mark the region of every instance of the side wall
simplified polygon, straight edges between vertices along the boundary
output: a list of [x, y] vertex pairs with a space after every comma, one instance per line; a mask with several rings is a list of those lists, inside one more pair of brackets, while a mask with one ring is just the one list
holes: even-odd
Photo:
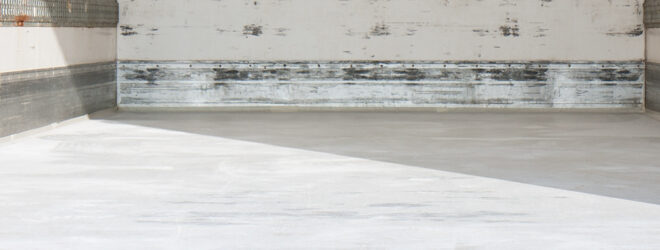
[[363, 0], [222, 0], [120, 0], [119, 65], [120, 107], [312, 106], [317, 107], [413, 107], [584, 108], [639, 108], [643, 105], [644, 55], [643, 2], [639, 0], [584, 0], [580, 1], [514, 0]]
[[43, 126], [100, 110], [115, 107], [116, 101], [116, 28], [118, 14], [117, 3], [113, 0], [61, 0], [57, 1], [29, 0], [24, 1], [0, 0], [0, 71], [0, 137]]
[[647, 108], [656, 111], [660, 111], [660, 0], [647, 0], [645, 4], [645, 22], [647, 29], [647, 79], [646, 98]]

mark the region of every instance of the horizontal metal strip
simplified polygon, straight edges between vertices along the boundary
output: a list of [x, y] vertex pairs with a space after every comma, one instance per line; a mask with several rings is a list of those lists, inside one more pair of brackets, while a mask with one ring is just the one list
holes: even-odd
[[[265, 105], [258, 103], [224, 103], [221, 105], [212, 105], [188, 103], [160, 103], [158, 104], [124, 104], [118, 107], [122, 110], [180, 110], [203, 111], [208, 110], [212, 111], [235, 110], [243, 111], [258, 110], [282, 110], [325, 110], [332, 109], [347, 110], [365, 108], [380, 110], [394, 109], [398, 111], [410, 109], [422, 109], [426, 108], [439, 109], [515, 109], [519, 110], [530, 109], [591, 109], [595, 110], [614, 109], [618, 111], [635, 112], [639, 112], [641, 109], [639, 105], [603, 103], [527, 103], [501, 104], [475, 104], [471, 105], [459, 104], [408, 104], [386, 105], [378, 103], [350, 104], [340, 103], [328, 104], [324, 103], [312, 104], [275, 104]], [[607, 110], [611, 112], [615, 110]]]
[[111, 83], [116, 86], [116, 64], [99, 64], [81, 65], [70, 67], [50, 69], [50, 70], [45, 69], [10, 73], [11, 77], [7, 76], [3, 76], [0, 82], [0, 99], [5, 100], [11, 98], [21, 98], [36, 94], [45, 93], [51, 93], [55, 91], [66, 89], [81, 89], [89, 87], [94, 87]]
[[89, 72], [94, 72], [106, 70], [116, 70], [116, 63], [112, 61], [108, 62], [104, 62], [85, 64], [74, 65], [62, 67], [50, 68], [36, 69], [32, 70], [8, 72], [0, 73], [0, 83], [19, 81], [25, 80], [46, 78], [53, 77], [64, 76]]
[[161, 87], [170, 86], [178, 88], [183, 88], [188, 87], [193, 88], [214, 85], [235, 85], [239, 84], [246, 85], [252, 85], [275, 84], [284, 85], [288, 84], [311, 85], [335, 85], [340, 84], [353, 85], [357, 84], [362, 85], [421, 85], [444, 86], [476, 86], [480, 85], [499, 86], [539, 87], [551, 86], [583, 86], [587, 87], [594, 86], [624, 86], [641, 87], [644, 82], [618, 82], [612, 83], [608, 82], [596, 81], [584, 82], [586, 81], [575, 82], [567, 81], [548, 83], [550, 82], [527, 82], [523, 81], [509, 82], [477, 82], [455, 81], [364, 81], [298, 81], [280, 81], [276, 82], [262, 81], [212, 81], [208, 82], [192, 81], [160, 81], [156, 83], [151, 83], [147, 81], [133, 81], [121, 80], [120, 85], [145, 86], [150, 86], [157, 85]]
[[517, 86], [468, 85], [464, 84], [459, 84], [452, 86], [390, 85], [329, 84], [325, 85], [287, 84], [262, 84], [258, 85], [244, 84], [228, 84], [214, 85], [207, 87], [197, 87], [185, 86], [177, 87], [141, 84], [136, 86], [131, 84], [120, 84], [121, 103], [126, 104], [128, 100], [138, 101], [142, 103], [204, 103], [211, 105], [232, 102], [250, 103], [255, 102], [276, 104], [281, 103], [296, 103], [304, 99], [304, 103], [315, 102], [334, 102], [357, 103], [366, 101], [377, 103], [434, 103], [438, 104], [459, 103], [480, 103], [497, 101], [510, 103], [523, 102], [527, 100], [546, 103], [624, 103], [637, 104], [641, 103], [643, 85], [634, 86], [630, 85], [618, 86], [607, 85], [593, 86], [574, 85], [570, 86], [548, 86], [532, 91], [528, 88]]
[[166, 61], [133, 61], [118, 63], [119, 106], [162, 107], [287, 106], [341, 107], [505, 107], [526, 108], [530, 107], [589, 108], [640, 108], [643, 102], [645, 64], [641, 61], [627, 62], [525, 62], [465, 62], [461, 63], [400, 61], [396, 62], [272, 62], [196, 61], [186, 62]]
[[178, 67], [182, 65], [192, 66], [203, 65], [225, 65], [249, 67], [249, 65], [268, 66], [301, 67], [309, 68], [314, 67], [326, 67], [336, 65], [343, 65], [370, 66], [379, 67], [380, 65], [398, 67], [417, 66], [430, 65], [436, 67], [439, 65], [467, 67], [490, 66], [537, 66], [539, 65], [543, 67], [555, 65], [555, 66], [578, 67], [581, 65], [592, 67], [594, 65], [623, 65], [644, 67], [644, 62], [640, 60], [626, 61], [440, 61], [427, 61], [423, 60], [419, 61], [412, 61], [408, 60], [402, 61], [393, 60], [379, 61], [366, 60], [344, 61], [247, 61], [204, 60], [196, 60], [192, 61], [184, 60], [121, 60], [117, 62], [121, 65], [160, 65], [164, 66], [171, 65]]
[[493, 64], [399, 63], [297, 63], [201, 63], [197, 64], [175, 63], [119, 63], [119, 81], [140, 81], [154, 83], [161, 81], [174, 81], [185, 82], [204, 81], [227, 82], [262, 82], [266, 81], [285, 82], [309, 82], [313, 81], [328, 82], [398, 82], [402, 83], [465, 82], [543, 82], [555, 80], [589, 82], [643, 82], [644, 70], [644, 63], [618, 63], [568, 64], [542, 64], [538, 63], [518, 64]]
[[[63, 96], [62, 92], [63, 93], [79, 93], [88, 92], [92, 93], [99, 90], [104, 91], [108, 89], [116, 90], [116, 86], [114, 82], [106, 82], [100, 83], [86, 85], [82, 85], [74, 87], [56, 89], [52, 89], [45, 91], [41, 91], [33, 93], [29, 93], [20, 95], [12, 95], [5, 97], [0, 98], [0, 104], [15, 103], [22, 103], [39, 101], [54, 96]], [[69, 95], [68, 96], [74, 97], [77, 95]], [[112, 98], [114, 97], [108, 96], [106, 98]]]

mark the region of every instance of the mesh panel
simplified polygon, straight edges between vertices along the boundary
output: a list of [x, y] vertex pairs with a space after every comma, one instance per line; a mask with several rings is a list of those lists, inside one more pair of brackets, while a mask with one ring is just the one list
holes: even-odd
[[115, 27], [118, 21], [118, 3], [114, 0], [0, 0], [0, 20], [4, 26], [54, 26], [77, 27]]

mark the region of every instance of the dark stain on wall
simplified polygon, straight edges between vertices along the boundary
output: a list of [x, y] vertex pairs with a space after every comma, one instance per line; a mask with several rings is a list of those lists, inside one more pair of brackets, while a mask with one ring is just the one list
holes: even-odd
[[600, 80], [606, 82], [629, 81], [634, 81], [638, 80], [643, 76], [641, 72], [631, 72], [630, 70], [624, 69], [605, 68], [598, 71], [590, 72], [594, 75]]
[[249, 25], [245, 25], [243, 29], [243, 35], [250, 36], [259, 36], [263, 34], [263, 26], [259, 26], [255, 24], [251, 24]]
[[518, 68], [489, 69], [483, 72], [488, 75], [483, 78], [488, 78], [500, 81], [546, 81], [547, 77], [546, 73], [548, 72], [548, 68], [533, 68], [527, 67], [522, 69]]
[[[461, 81], [472, 80], [481, 81], [486, 80], [502, 82], [544, 82], [550, 79], [549, 63], [506, 65], [500, 67], [449, 67], [435, 66], [431, 68], [425, 67], [417, 67], [413, 64], [396, 66], [396, 62], [383, 61], [381, 62], [357, 63], [340, 67], [335, 67], [340, 62], [329, 64], [333, 67], [322, 67], [318, 64], [292, 63], [296, 67], [288, 67], [283, 64], [269, 64], [265, 66], [256, 64], [238, 68], [230, 65], [211, 68], [193, 69], [179, 69], [175, 71], [168, 69], [153, 67], [125, 71], [124, 78], [130, 80], [146, 81], [150, 84], [156, 84], [158, 80], [174, 81], [178, 79], [190, 79], [192, 74], [198, 77], [213, 73], [208, 78], [217, 81], [266, 81], [313, 80], [352, 81], [360, 80], [377, 81], [403, 81], [407, 82], [424, 81]], [[587, 70], [574, 69], [568, 78], [581, 81], [597, 81], [604, 82], [637, 81], [643, 77], [643, 70], [627, 68], [623, 65], [618, 67], [604, 66]]]
[[499, 27], [499, 31], [500, 30], [502, 35], [506, 37], [510, 37], [511, 36], [516, 37], [520, 36], [519, 30], [520, 32], [520, 30], [518, 25], [512, 25], [514, 26], [508, 25], [503, 25]]
[[364, 80], [368, 79], [373, 80], [378, 80], [378, 72], [375, 72], [369, 69], [359, 69], [351, 67], [350, 68], [346, 68], [342, 69], [344, 73], [343, 80]]
[[120, 25], [121, 35], [124, 36], [131, 36], [139, 34], [136, 32], [134, 27], [126, 25], [122, 25], [121, 27]]
[[473, 29], [472, 32], [476, 33], [478, 36], [483, 37], [484, 37], [490, 34], [490, 30], [486, 29]]
[[390, 29], [390, 27], [383, 22], [381, 23], [379, 23], [373, 26], [370, 31], [369, 34], [373, 36], [387, 36], [391, 34]]
[[240, 71], [236, 69], [214, 68], [213, 70], [215, 73], [214, 80], [218, 81], [229, 80], [249, 80], [249, 72], [245, 71]]
[[420, 69], [412, 68], [393, 69], [373, 68], [355, 68], [351, 67], [342, 69], [343, 73], [343, 80], [365, 80], [378, 81], [389, 80], [418, 81], [426, 79], [426, 73]]
[[426, 73], [423, 71], [419, 69], [415, 68], [406, 68], [408, 69], [400, 70], [394, 70], [394, 75], [393, 79], [400, 80], [414, 81], [418, 81], [426, 79]]
[[622, 36], [635, 37], [642, 36], [644, 33], [644, 27], [643, 29], [642, 25], [638, 25], [633, 28], [627, 31], [621, 32], [611, 32], [605, 33], [609, 36]]
[[148, 68], [145, 70], [135, 70], [134, 69], [132, 73], [125, 74], [124, 78], [125, 77], [127, 80], [139, 80], [146, 81], [150, 85], [157, 85], [156, 81], [166, 76], [165, 72], [163, 72], [158, 68]]
[[514, 18], [506, 18], [506, 23], [503, 25], [499, 27], [502, 36], [509, 37], [519, 37], [520, 35], [520, 28], [518, 24], [518, 20]]

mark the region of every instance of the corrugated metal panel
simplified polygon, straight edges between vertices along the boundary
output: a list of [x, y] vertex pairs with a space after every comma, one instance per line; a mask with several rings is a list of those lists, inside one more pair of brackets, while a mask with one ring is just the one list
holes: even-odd
[[645, 3], [645, 23], [647, 27], [652, 28], [660, 28], [660, 0], [647, 0]]
[[116, 62], [110, 62], [98, 63], [79, 65], [66, 67], [6, 73], [0, 73], [0, 137], [9, 135], [36, 128], [97, 111], [116, 107]]
[[660, 111], [660, 64], [656, 63], [648, 63], [647, 68], [647, 75], [646, 84], [647, 82], [646, 91], [646, 100], [647, 108], [656, 111]]
[[114, 0], [0, 0], [0, 19], [2, 26], [45, 26], [68, 27], [115, 27], [118, 22], [118, 3]]

